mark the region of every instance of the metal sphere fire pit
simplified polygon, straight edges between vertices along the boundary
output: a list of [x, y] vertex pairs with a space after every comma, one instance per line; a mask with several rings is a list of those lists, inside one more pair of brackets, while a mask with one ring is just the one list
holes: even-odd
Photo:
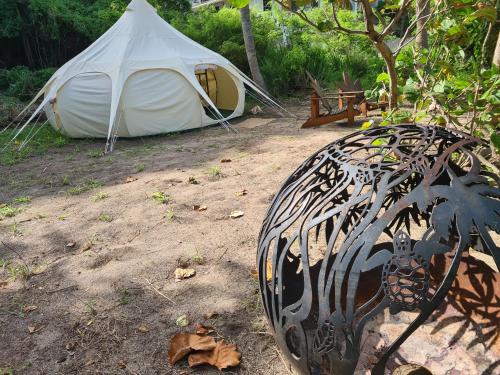
[[[498, 266], [500, 262], [500, 252], [491, 234], [500, 232], [500, 193], [498, 176], [487, 171], [472, 152], [479, 140], [461, 133], [430, 126], [402, 125], [391, 127], [382, 127], [354, 133], [327, 146], [308, 159], [289, 177], [276, 195], [268, 211], [261, 230], [257, 257], [260, 288], [264, 307], [279, 346], [296, 369], [303, 374], [354, 374], [360, 355], [360, 343], [367, 323], [387, 309], [391, 316], [405, 312], [414, 312], [414, 319], [394, 343], [379, 355], [371, 374], [383, 375], [388, 359], [443, 301], [456, 275], [463, 252], [472, 246], [492, 256]], [[436, 256], [447, 256], [446, 268], [432, 273], [433, 261]]]

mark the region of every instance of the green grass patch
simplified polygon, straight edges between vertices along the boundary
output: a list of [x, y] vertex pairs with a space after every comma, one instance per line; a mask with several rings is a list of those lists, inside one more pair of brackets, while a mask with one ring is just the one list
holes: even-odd
[[176, 215], [173, 209], [168, 209], [165, 214], [164, 217], [166, 220], [166, 221], [170, 223], [173, 222], [176, 217]]
[[87, 151], [87, 156], [93, 158], [99, 158], [103, 156], [104, 155], [103, 151], [97, 150], [92, 150], [88, 152]]
[[207, 170], [207, 174], [212, 178], [216, 178], [216, 179], [224, 177], [223, 176], [222, 169], [218, 166], [212, 166]]
[[27, 204], [31, 202], [31, 197], [27, 196], [22, 196], [15, 198], [12, 202], [12, 203], [17, 204]]
[[[55, 130], [47, 123], [40, 129], [41, 123], [31, 125], [21, 133], [17, 139], [11, 142], [16, 132], [12, 129], [7, 130], [0, 134], [0, 147], [2, 148], [10, 142], [8, 146], [0, 155], [0, 164], [7, 166], [15, 165], [28, 157], [33, 156], [42, 155], [51, 149], [60, 148], [73, 141]], [[37, 132], [35, 136], [20, 150], [19, 149], [25, 140], [34, 134]]]
[[94, 195], [93, 200], [95, 202], [106, 199], [109, 197], [109, 194], [101, 191]]
[[72, 196], [81, 194], [87, 191], [102, 187], [105, 184], [97, 180], [89, 179], [78, 185], [72, 188], [67, 191], [67, 194]]
[[163, 204], [165, 204], [169, 202], [170, 201], [170, 197], [166, 194], [163, 192], [156, 192], [151, 195], [152, 199], [158, 203]]
[[109, 222], [113, 221], [113, 217], [110, 215], [105, 213], [101, 213], [98, 218], [99, 221], [104, 222]]

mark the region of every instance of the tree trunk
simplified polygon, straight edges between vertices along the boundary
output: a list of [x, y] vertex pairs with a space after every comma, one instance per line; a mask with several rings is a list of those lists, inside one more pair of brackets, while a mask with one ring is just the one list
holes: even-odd
[[241, 18], [244, 41], [247, 57], [252, 77], [256, 84], [265, 91], [267, 91], [264, 80], [261, 73], [258, 63], [255, 45], [250, 16], [250, 10], [248, 5], [240, 9]]
[[395, 57], [393, 56], [391, 51], [384, 41], [373, 41], [374, 45], [380, 53], [385, 62], [387, 70], [389, 77], [389, 88], [390, 92], [389, 99], [389, 105], [390, 109], [397, 108], [398, 104], [398, 92], [397, 75], [395, 63]]
[[430, 9], [429, 6], [431, 1], [425, 0], [417, 0], [416, 5], [416, 12], [419, 16], [419, 20], [417, 20], [416, 31], [416, 41], [415, 39], [417, 49], [428, 49], [428, 34], [425, 25], [428, 18]]
[[497, 41], [495, 50], [493, 55], [493, 59], [492, 61], [493, 65], [495, 65], [500, 68], [500, 33], [497, 38]]
[[497, 41], [500, 34], [500, 0], [497, 0], [496, 5], [496, 22], [489, 23], [488, 31], [482, 46], [482, 64], [484, 68], [489, 68], [491, 63], [495, 64], [495, 45], [498, 49], [498, 45]]

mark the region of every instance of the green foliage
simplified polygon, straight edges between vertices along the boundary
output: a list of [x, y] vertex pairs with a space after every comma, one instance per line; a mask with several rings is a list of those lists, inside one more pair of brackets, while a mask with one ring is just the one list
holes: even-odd
[[[108, 29], [122, 15], [130, 0], [0, 0], [0, 43], [4, 48], [0, 49], [0, 60], [9, 66], [23, 64], [35, 68], [41, 68], [61, 65], [86, 47]], [[148, 0], [158, 11], [161, 16], [169, 19], [180, 13], [190, 11], [190, 2], [186, 0]]]
[[[369, 41], [364, 37], [341, 34], [320, 34], [295, 15], [284, 11], [277, 7], [271, 12], [252, 12], [252, 27], [262, 72], [269, 90], [276, 95], [282, 95], [298, 88], [309, 87], [305, 73], [306, 69], [326, 86], [332, 86], [342, 79], [342, 72], [346, 71], [353, 77], [360, 78], [365, 88], [370, 88], [379, 72], [383, 70], [384, 65]], [[242, 35], [240, 14], [237, 9], [226, 8], [216, 11], [212, 8], [208, 8], [180, 17], [172, 18], [171, 24], [192, 39], [226, 57], [245, 73], [250, 74]], [[355, 28], [362, 28], [362, 24], [352, 12], [340, 10], [339, 17], [345, 24]], [[312, 19], [319, 19], [322, 13], [322, 9], [314, 9], [306, 12]]]
[[102, 187], [104, 184], [100, 181], [92, 179], [87, 179], [89, 180], [86, 180], [82, 183], [68, 190], [67, 193], [69, 195], [78, 195], [90, 190], [96, 189]]
[[28, 101], [40, 90], [55, 72], [55, 68], [50, 68], [32, 71], [28, 68], [24, 66], [18, 66], [8, 70], [4, 69], [0, 69], [0, 90], [3, 91], [6, 96], [18, 98], [23, 101]]
[[95, 202], [106, 199], [109, 197], [109, 194], [104, 192], [100, 191], [92, 198], [94, 202]]
[[486, 6], [477, 10], [474, 3], [467, 2], [431, 22], [428, 28], [430, 36], [430, 46], [428, 50], [417, 51], [409, 47], [398, 57], [399, 79], [405, 99], [413, 103], [415, 107], [414, 117], [419, 117], [423, 113], [429, 115], [431, 122], [440, 125], [452, 125], [469, 133], [487, 140], [500, 152], [500, 145], [498, 141], [500, 128], [498, 123], [500, 116], [500, 77], [498, 68], [494, 66], [490, 68], [482, 64], [483, 44], [488, 26], [494, 8]]
[[[0, 102], [0, 126], [8, 124], [23, 108], [22, 102], [32, 98], [43, 86], [51, 76], [55, 69], [32, 70], [25, 66], [41, 67], [61, 65], [89, 45], [110, 27], [119, 18], [126, 8], [129, 0], [91, 0], [84, 2], [73, 0], [0, 0], [0, 26], [5, 27], [0, 33], [0, 41], [7, 47], [1, 51], [9, 50], [10, 43], [17, 46], [15, 59], [0, 54], [0, 60], [27, 65], [0, 70]], [[286, 94], [295, 89], [308, 87], [305, 74], [306, 69], [326, 86], [332, 86], [341, 79], [344, 70], [353, 77], [361, 78], [364, 87], [370, 88], [379, 72], [383, 70], [383, 63], [369, 42], [364, 37], [325, 33], [321, 34], [314, 30], [297, 16], [275, 7], [272, 12], [252, 12], [252, 24], [257, 52], [264, 77], [271, 92], [276, 95]], [[218, 11], [210, 7], [194, 12], [189, 12], [190, 4], [185, 0], [148, 0], [168, 22], [192, 39], [226, 57], [240, 69], [249, 74], [241, 26], [241, 17], [238, 9], [224, 8]], [[355, 13], [341, 10], [337, 15], [345, 25], [355, 28], [364, 27]], [[324, 10], [315, 9], [307, 11], [309, 18], [319, 20]], [[6, 15], [11, 15], [11, 20], [5, 19]], [[23, 39], [29, 44], [24, 46]], [[17, 15], [19, 9], [21, 16]]]
[[222, 170], [219, 166], [211, 166], [213, 167], [208, 168], [207, 173], [209, 176], [210, 177], [215, 179], [219, 179], [223, 177], [224, 177]]
[[163, 204], [165, 204], [169, 202], [170, 201], [170, 197], [166, 194], [163, 192], [154, 192], [151, 197], [152, 197], [152, 199], [158, 203]]
[[113, 217], [110, 215], [105, 213], [101, 213], [98, 218], [98, 220], [102, 222], [106, 222], [108, 223], [112, 221], [113, 221]]
[[[0, 132], [0, 147], [2, 148], [8, 144], [7, 148], [0, 153], [0, 165], [13, 165], [20, 162], [29, 156], [33, 156], [42, 154], [48, 150], [54, 148], [59, 148], [70, 142], [70, 140], [55, 130], [51, 126], [46, 125], [39, 129], [41, 124], [33, 124], [27, 130], [22, 132], [18, 138], [14, 141], [10, 142], [15, 134], [15, 130], [7, 130], [3, 132]], [[26, 139], [35, 134], [37, 132], [33, 138], [19, 150], [20, 147]]]

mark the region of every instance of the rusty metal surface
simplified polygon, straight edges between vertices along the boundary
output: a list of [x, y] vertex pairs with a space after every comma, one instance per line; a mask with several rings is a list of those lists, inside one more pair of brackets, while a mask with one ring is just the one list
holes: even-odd
[[[372, 375], [383, 375], [387, 360], [412, 333], [440, 306], [453, 284], [463, 255], [471, 245], [492, 256], [498, 266], [500, 262], [500, 250], [490, 234], [500, 232], [500, 200], [499, 177], [484, 169], [472, 151], [479, 141], [460, 132], [451, 132], [439, 127], [412, 125], [402, 125], [370, 129], [347, 136], [327, 146], [305, 161], [287, 180], [276, 195], [268, 211], [260, 234], [257, 259], [261, 293], [264, 307], [278, 344], [294, 367], [302, 374], [353, 374], [360, 356], [360, 343], [366, 323], [387, 309], [392, 316], [407, 311], [417, 312], [415, 319], [397, 339], [381, 354], [372, 370]], [[434, 265], [436, 259], [445, 255], [450, 261], [437, 272]], [[272, 275], [265, 275], [268, 262], [272, 262]]]

